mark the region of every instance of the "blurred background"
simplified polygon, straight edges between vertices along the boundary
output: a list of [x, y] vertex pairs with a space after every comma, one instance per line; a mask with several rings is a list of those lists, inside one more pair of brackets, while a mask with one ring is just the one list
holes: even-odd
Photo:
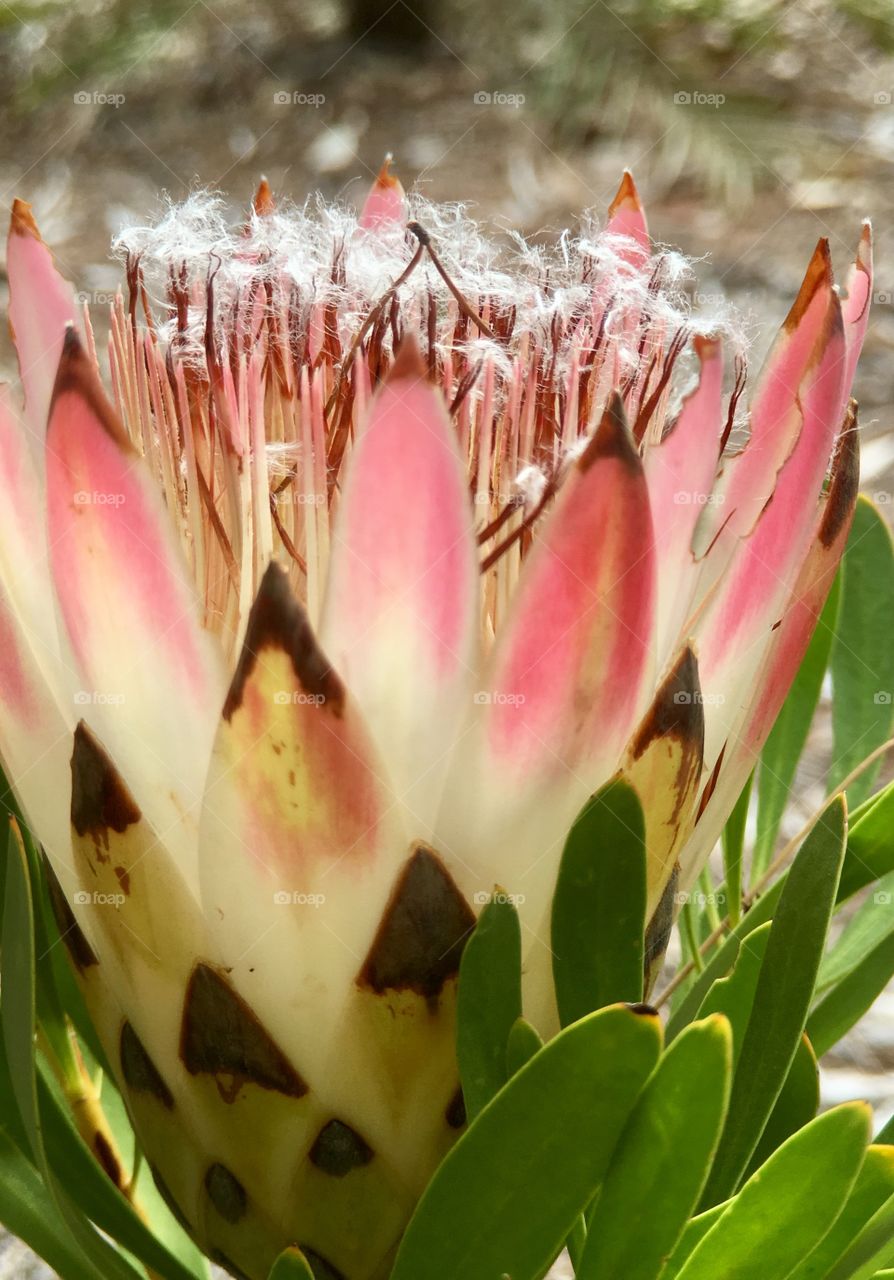
[[[894, 7], [887, 0], [527, 0], [130, 0], [0, 0], [0, 203], [19, 195], [31, 203], [64, 273], [99, 304], [120, 280], [107, 246], [118, 228], [160, 210], [160, 192], [180, 199], [197, 186], [219, 186], [239, 207], [249, 200], [260, 176], [299, 203], [311, 189], [358, 206], [388, 150], [405, 185], [433, 198], [468, 201], [480, 217], [541, 237], [573, 224], [583, 208], [605, 209], [625, 165], [633, 170], [648, 208], [653, 235], [699, 259], [697, 287], [709, 301], [724, 292], [741, 308], [760, 355], [788, 308], [818, 236], [829, 236], [840, 279], [853, 254], [864, 216], [875, 221], [877, 271], [874, 316], [856, 387], [864, 439], [864, 488], [891, 512], [894, 489], [894, 425], [891, 348], [894, 344], [894, 240], [889, 213], [894, 192]], [[888, 994], [823, 1067], [826, 1099], [868, 1096], [884, 1120], [894, 1109], [894, 996]], [[789, 835], [821, 801], [831, 735], [822, 714], [792, 802]], [[0, 370], [15, 368], [6, 333], [0, 341]], [[0, 1266], [0, 1274], [27, 1276], [22, 1257]]]

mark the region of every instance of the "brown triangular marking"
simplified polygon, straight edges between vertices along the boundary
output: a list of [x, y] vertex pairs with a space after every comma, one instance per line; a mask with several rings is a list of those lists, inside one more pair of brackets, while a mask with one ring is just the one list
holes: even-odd
[[208, 965], [199, 962], [193, 971], [187, 989], [182, 1019], [180, 1053], [186, 1069], [193, 1075], [204, 1073], [214, 1075], [221, 1097], [227, 1102], [233, 1102], [244, 1084], [251, 1083], [298, 1099], [308, 1092], [307, 1085], [249, 1007], [222, 976]]
[[215, 1162], [207, 1170], [204, 1181], [205, 1188], [212, 1203], [217, 1211], [224, 1219], [232, 1224], [238, 1223], [245, 1214], [247, 1207], [247, 1193], [237, 1178], [221, 1163]]
[[129, 1021], [124, 1021], [120, 1036], [119, 1051], [122, 1073], [126, 1083], [132, 1090], [151, 1093], [168, 1111], [174, 1108], [174, 1097]]
[[48, 894], [52, 911], [60, 936], [66, 947], [74, 964], [80, 972], [98, 963], [98, 959], [77, 922], [64, 892], [48, 860], [44, 858], [44, 867]]
[[71, 821], [80, 838], [90, 834], [106, 841], [110, 829], [120, 834], [142, 818], [141, 812], [108, 753], [85, 723], [80, 721], [75, 731], [73, 752], [71, 761], [72, 783]]
[[243, 646], [223, 709], [223, 718], [229, 721], [241, 704], [246, 684], [265, 648], [279, 650], [289, 657], [296, 677], [305, 693], [313, 696], [317, 705], [337, 717], [342, 715], [345, 696], [344, 686], [319, 646], [306, 612], [293, 593], [286, 573], [276, 562], [271, 562], [264, 574], [250, 612]]
[[667, 949], [674, 922], [674, 908], [680, 872], [680, 864], [676, 863], [654, 913], [647, 927], [644, 942], [644, 966], [647, 979], [650, 975], [653, 965], [663, 957]]
[[460, 1129], [466, 1124], [467, 1116], [462, 1086], [458, 1086], [446, 1109], [445, 1118], [449, 1127], [453, 1129]]
[[374, 1158], [374, 1152], [361, 1136], [349, 1126], [337, 1119], [331, 1119], [320, 1131], [309, 1153], [310, 1162], [323, 1172], [335, 1177], [342, 1177], [354, 1169], [367, 1165]]
[[433, 1005], [447, 980], [457, 976], [461, 954], [468, 936], [475, 925], [475, 915], [441, 860], [432, 849], [419, 844], [400, 874], [371, 948], [357, 979], [359, 985], [380, 994], [390, 989], [414, 991]]

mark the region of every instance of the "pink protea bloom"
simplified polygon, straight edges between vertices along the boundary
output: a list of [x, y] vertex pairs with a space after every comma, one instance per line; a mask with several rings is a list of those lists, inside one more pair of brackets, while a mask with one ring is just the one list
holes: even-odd
[[110, 401], [101, 385], [89, 317], [57, 272], [26, 205], [15, 204], [9, 243], [10, 315], [21, 366], [25, 410], [0, 402], [0, 750], [11, 784], [56, 874], [55, 901], [89, 1006], [159, 1183], [200, 1245], [238, 1273], [260, 1278], [285, 1244], [300, 1242], [319, 1277], [383, 1277], [415, 1200], [464, 1121], [454, 1048], [456, 980], [462, 944], [495, 883], [516, 897], [524, 928], [526, 1013], [546, 1035], [555, 1028], [548, 945], [550, 900], [565, 836], [586, 798], [620, 771], [639, 792], [647, 826], [651, 958], [663, 950], [674, 898], [703, 867], [785, 697], [843, 552], [857, 489], [857, 437], [848, 398], [871, 297], [868, 227], [841, 300], [822, 241], [740, 421], [743, 361], [725, 390], [720, 321], [700, 327], [684, 306], [681, 257], [652, 247], [633, 181], [626, 175], [602, 231], [591, 224], [548, 249], [490, 240], [461, 210], [408, 201], [385, 167], [359, 218], [318, 204], [279, 210], [263, 183], [245, 225], [228, 226], [218, 201], [202, 195], [122, 238], [128, 292], [111, 306]]

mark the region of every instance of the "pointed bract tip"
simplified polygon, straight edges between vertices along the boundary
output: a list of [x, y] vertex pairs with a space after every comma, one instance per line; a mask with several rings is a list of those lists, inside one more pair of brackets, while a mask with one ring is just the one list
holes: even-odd
[[634, 180], [630, 171], [625, 169], [618, 189], [608, 209], [609, 220], [624, 208], [631, 208], [643, 212], [643, 206]]
[[818, 291], [825, 289], [831, 292], [833, 284], [833, 274], [830, 248], [828, 239], [824, 237], [819, 240], [808, 266], [797, 296], [784, 323], [785, 330], [792, 331], [797, 327]]
[[403, 194], [403, 187], [398, 177], [390, 172], [393, 161], [393, 154], [389, 152], [385, 155], [372, 190], [396, 190]]
[[265, 649], [279, 650], [289, 657], [295, 676], [305, 693], [313, 695], [306, 705], [325, 709], [337, 717], [341, 717], [345, 698], [344, 686], [320, 648], [305, 610], [293, 592], [286, 571], [275, 561], [271, 561], [264, 573], [249, 615], [243, 646], [222, 712], [223, 719], [229, 722], [242, 704], [246, 684], [254, 671], [261, 651]]
[[636, 471], [641, 470], [641, 461], [628, 422], [622, 399], [618, 393], [614, 391], [607, 402], [600, 423], [577, 462], [577, 467], [585, 473], [601, 458], [616, 459], [623, 462]]
[[10, 235], [30, 236], [38, 241], [42, 240], [37, 224], [34, 218], [31, 205], [17, 197], [13, 200], [10, 221]]
[[386, 379], [386, 385], [402, 380], [427, 381], [428, 371], [415, 335], [408, 331], [403, 336]]
[[251, 204], [256, 215], [264, 216], [274, 213], [276, 207], [271, 188], [266, 177], [262, 175]]
[[73, 324], [69, 323], [65, 329], [62, 350], [50, 401], [47, 426], [52, 423], [56, 404], [60, 397], [70, 393], [78, 395], [85, 401], [108, 436], [125, 452], [136, 452], [104, 390], [91, 360]]
[[698, 334], [693, 337], [693, 348], [700, 362], [705, 363], [710, 360], [717, 358], [721, 354], [722, 344], [720, 337], [710, 334]]

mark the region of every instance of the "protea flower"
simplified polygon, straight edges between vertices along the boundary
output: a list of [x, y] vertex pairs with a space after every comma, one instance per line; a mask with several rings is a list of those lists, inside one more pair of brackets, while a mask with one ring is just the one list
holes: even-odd
[[156, 226], [124, 236], [128, 294], [111, 305], [110, 400], [102, 389], [88, 312], [79, 315], [25, 204], [15, 204], [9, 247], [10, 311], [24, 383], [24, 413], [2, 406], [0, 748], [11, 785], [55, 872], [58, 915], [93, 1016], [159, 1184], [194, 1238], [236, 1275], [262, 1277], [281, 1247], [297, 1242], [325, 1280], [382, 1278], [421, 1189], [465, 1122], [453, 1041], [458, 960], [479, 906], [497, 884], [516, 897], [524, 926], [526, 1012], [545, 1035], [555, 1028], [549, 961], [549, 904], [565, 835], [586, 798], [619, 772], [636, 788], [646, 815], [651, 960], [664, 949], [675, 903], [703, 866], [781, 705], [838, 565], [856, 497], [857, 438], [848, 397], [871, 294], [868, 227], [841, 301], [821, 241], [751, 399], [748, 425], [737, 419], [745, 364], [725, 392], [720, 334], [688, 315], [680, 288], [681, 258], [652, 247], [633, 180], [626, 175], [603, 228], [561, 238], [552, 250], [488, 240], [463, 212], [408, 201], [385, 167], [359, 218], [317, 205], [280, 212], [263, 183], [244, 227], [228, 228], [215, 200], [196, 196]]

